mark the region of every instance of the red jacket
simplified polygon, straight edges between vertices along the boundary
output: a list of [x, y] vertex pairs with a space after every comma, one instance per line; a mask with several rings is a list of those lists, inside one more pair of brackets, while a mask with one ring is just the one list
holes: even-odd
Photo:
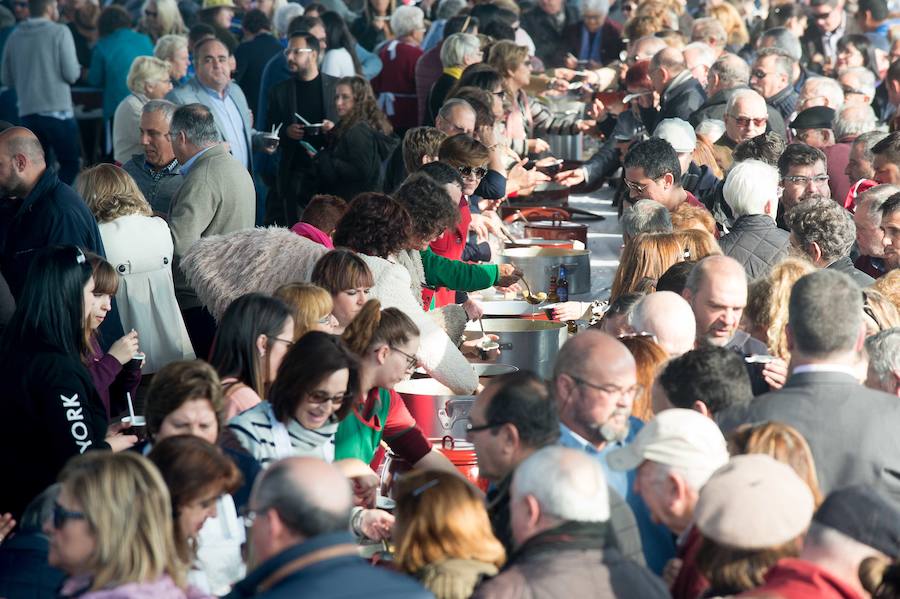
[[781, 560], [766, 573], [765, 582], [762, 586], [742, 594], [738, 597], [752, 597], [756, 596], [777, 597], [784, 599], [863, 599], [856, 591], [844, 582], [836, 578], [830, 573], [813, 563], [793, 558], [787, 558]]
[[372, 79], [371, 83], [379, 102], [379, 106], [388, 117], [394, 128], [404, 130], [418, 125], [418, 108], [417, 104], [415, 70], [416, 64], [424, 52], [417, 46], [393, 40], [386, 44], [379, 53], [384, 66], [378, 76]]
[[[459, 202], [460, 220], [455, 228], [448, 229], [429, 246], [436, 255], [453, 260], [460, 260], [467, 241], [468, 231], [472, 219], [467, 197], [463, 196]], [[434, 297], [434, 308], [438, 308], [455, 303], [455, 291], [442, 287], [435, 290], [423, 289], [423, 301], [425, 310], [428, 310]]]

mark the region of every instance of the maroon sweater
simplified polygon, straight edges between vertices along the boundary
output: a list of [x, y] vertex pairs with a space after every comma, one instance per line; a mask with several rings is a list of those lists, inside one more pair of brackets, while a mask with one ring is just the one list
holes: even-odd
[[134, 362], [129, 362], [124, 366], [113, 356], [103, 353], [96, 339], [92, 337], [91, 342], [92, 353], [86, 365], [96, 389], [106, 410], [107, 417], [118, 414], [127, 409], [126, 393], [131, 393], [133, 401], [141, 379], [141, 371], [139, 367], [133, 366]]

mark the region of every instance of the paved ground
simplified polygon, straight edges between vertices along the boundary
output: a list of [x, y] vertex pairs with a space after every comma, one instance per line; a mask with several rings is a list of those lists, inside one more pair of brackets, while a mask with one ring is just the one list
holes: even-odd
[[606, 217], [604, 221], [580, 221], [589, 225], [588, 244], [591, 254], [591, 293], [572, 296], [572, 300], [588, 301], [608, 298], [614, 274], [618, 264], [621, 242], [621, 229], [619, 225], [616, 210], [611, 204], [612, 190], [607, 187], [588, 196], [570, 196], [569, 203], [574, 207], [581, 208]]

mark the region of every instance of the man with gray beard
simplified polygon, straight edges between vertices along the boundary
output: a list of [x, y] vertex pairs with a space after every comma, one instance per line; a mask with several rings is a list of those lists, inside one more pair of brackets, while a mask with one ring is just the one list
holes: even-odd
[[635, 361], [628, 349], [614, 337], [596, 330], [587, 330], [567, 342], [560, 351], [554, 369], [552, 389], [560, 420], [560, 445], [583, 451], [597, 459], [605, 471], [609, 485], [622, 496], [633, 510], [639, 529], [647, 566], [658, 575], [668, 560], [673, 557], [675, 548], [671, 533], [663, 526], [652, 521], [646, 505], [633, 488], [635, 471], [615, 471], [609, 467], [606, 456], [610, 451], [630, 444], [644, 424], [631, 415], [634, 400], [642, 391], [637, 382], [637, 370]]

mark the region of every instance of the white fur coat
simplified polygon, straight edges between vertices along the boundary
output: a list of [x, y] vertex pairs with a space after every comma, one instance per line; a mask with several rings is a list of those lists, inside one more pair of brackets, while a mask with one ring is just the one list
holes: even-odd
[[[309, 282], [314, 265], [327, 251], [325, 247], [283, 228], [272, 227], [246, 230], [228, 234], [202, 238], [192, 246], [182, 259], [181, 268], [201, 301], [218, 321], [233, 299], [252, 292], [271, 294], [281, 285], [292, 282]], [[423, 312], [420, 298], [413, 297], [409, 272], [403, 267], [380, 258], [361, 255], [373, 273], [375, 283], [371, 296], [381, 302], [383, 307], [396, 307], [410, 317], [421, 330], [421, 343], [419, 356], [427, 373], [459, 394], [472, 394], [478, 385], [474, 371], [445, 331], [439, 326], [434, 314]]]

